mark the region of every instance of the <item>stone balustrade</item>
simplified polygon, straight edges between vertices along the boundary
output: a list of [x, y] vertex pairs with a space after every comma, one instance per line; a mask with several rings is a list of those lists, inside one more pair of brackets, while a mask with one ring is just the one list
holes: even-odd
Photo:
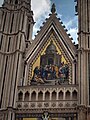
[[37, 109], [42, 108], [70, 108], [68, 107], [72, 108], [76, 107], [78, 103], [78, 85], [62, 85], [48, 86], [50, 85], [46, 86], [39, 85], [37, 86], [24, 86], [18, 87], [17, 102], [17, 107], [21, 109], [21, 108], [24, 109], [34, 109], [39, 108]]

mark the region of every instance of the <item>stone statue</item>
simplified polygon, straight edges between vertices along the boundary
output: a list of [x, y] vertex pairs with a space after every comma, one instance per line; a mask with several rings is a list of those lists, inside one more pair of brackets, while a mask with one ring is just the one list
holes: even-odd
[[49, 120], [49, 117], [48, 112], [45, 112], [43, 116], [42, 115], [42, 120]]

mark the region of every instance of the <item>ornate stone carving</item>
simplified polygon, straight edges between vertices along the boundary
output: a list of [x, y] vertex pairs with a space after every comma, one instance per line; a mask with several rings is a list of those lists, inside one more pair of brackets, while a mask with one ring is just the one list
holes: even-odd
[[39, 103], [37, 106], [41, 108], [42, 107], [42, 103]]
[[61, 103], [60, 102], [58, 106], [60, 107], [63, 107], [63, 104]]
[[28, 108], [28, 104], [27, 103], [23, 105], [25, 106], [23, 107]]
[[81, 105], [77, 106], [78, 113], [79, 112], [81, 112], [86, 113], [87, 109], [84, 105]]
[[17, 104], [17, 107], [20, 108], [22, 107], [22, 104]]
[[56, 103], [52, 103], [51, 107], [52, 105], [52, 107], [56, 107]]
[[31, 103], [31, 106], [32, 108], [35, 107], [35, 103]]
[[72, 106], [72, 107], [76, 107], [77, 105], [77, 103], [73, 103]]
[[70, 107], [70, 104], [68, 103], [67, 102], [65, 106], [67, 107]]
[[45, 103], [44, 104], [45, 107], [49, 107], [49, 103], [47, 102]]

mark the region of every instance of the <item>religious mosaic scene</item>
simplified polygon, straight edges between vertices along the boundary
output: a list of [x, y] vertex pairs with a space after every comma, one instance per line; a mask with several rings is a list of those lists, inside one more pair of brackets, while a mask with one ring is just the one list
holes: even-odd
[[43, 83], [48, 83], [52, 81], [53, 80], [57, 80], [55, 81], [57, 85], [58, 82], [58, 84], [66, 82], [69, 83], [69, 65], [65, 60], [62, 54], [58, 55], [60, 54], [57, 54], [57, 51], [55, 46], [51, 40], [51, 42], [49, 46], [48, 46], [46, 50], [44, 55], [41, 56], [40, 61], [40, 65], [35, 67], [35, 68], [33, 72], [33, 76], [31, 82], [31, 83], [38, 82], [36, 83], [41, 83], [45, 84]]

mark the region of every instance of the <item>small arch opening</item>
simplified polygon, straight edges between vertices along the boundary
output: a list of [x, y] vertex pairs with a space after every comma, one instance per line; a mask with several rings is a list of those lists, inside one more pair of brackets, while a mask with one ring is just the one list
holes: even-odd
[[61, 90], [59, 93], [59, 99], [62, 100], [63, 98], [63, 92]]
[[22, 101], [23, 99], [23, 93], [20, 91], [18, 94], [18, 101]]
[[66, 100], [70, 100], [70, 92], [68, 90], [66, 93]]
[[72, 99], [75, 99], [76, 101], [77, 97], [77, 91], [75, 89], [72, 94]]
[[15, 4], [18, 4], [18, 0], [15, 0]]
[[29, 93], [28, 90], [25, 94], [25, 98], [24, 99], [25, 101], [29, 101]]
[[50, 93], [47, 91], [45, 94], [45, 100], [50, 100]]
[[34, 90], [31, 95], [31, 100], [34, 101], [36, 100], [36, 92]]
[[57, 94], [54, 90], [52, 93], [52, 100], [56, 100], [56, 94]]
[[43, 92], [41, 90], [38, 94], [38, 100], [43, 100]]

